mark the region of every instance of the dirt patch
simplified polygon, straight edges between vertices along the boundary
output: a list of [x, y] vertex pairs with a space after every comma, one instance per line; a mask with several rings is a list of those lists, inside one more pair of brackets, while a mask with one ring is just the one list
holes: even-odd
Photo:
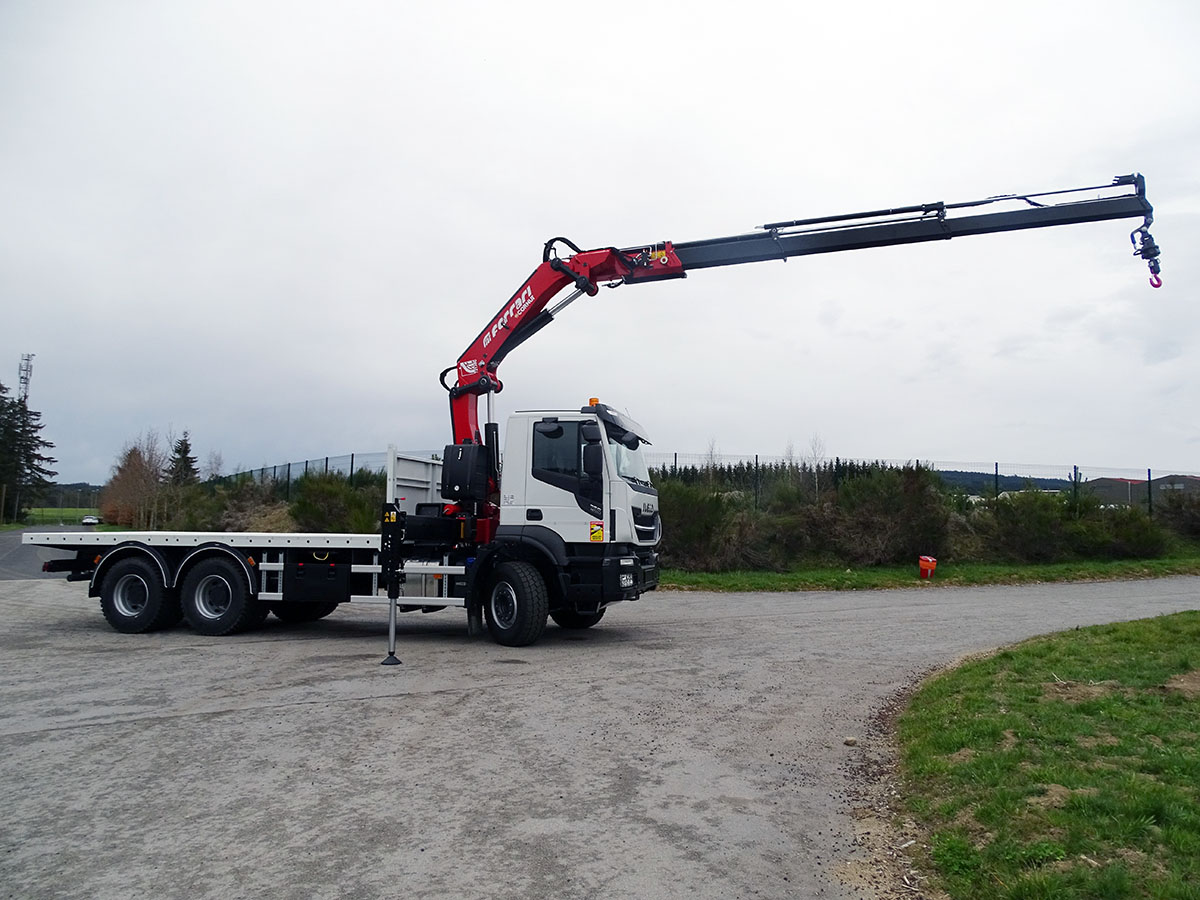
[[[963, 764], [968, 763], [974, 759], [977, 753], [973, 748], [965, 747], [945, 757], [953, 764]], [[1019, 742], [1012, 729], [1006, 729], [1002, 735], [1002, 739], [999, 745], [999, 749], [1004, 751], [1013, 750]]]
[[262, 507], [251, 515], [246, 522], [245, 528], [250, 531], [277, 532], [291, 532], [297, 530], [297, 526], [290, 514], [288, 505], [282, 503]]
[[982, 849], [991, 844], [995, 839], [996, 835], [978, 822], [974, 815], [974, 810], [969, 807], [965, 807], [957, 812], [952, 821], [952, 825], [966, 832], [976, 849]]
[[1190, 671], [1173, 676], [1163, 685], [1166, 691], [1183, 695], [1186, 699], [1195, 699], [1200, 698], [1200, 669], [1195, 669]]
[[1098, 736], [1080, 736], [1076, 738], [1076, 742], [1082, 747], [1086, 749], [1092, 749], [1103, 746], [1108, 747], [1120, 745], [1120, 741], [1116, 736], [1109, 734]]
[[1027, 802], [1030, 806], [1041, 809], [1058, 808], [1064, 807], [1073, 795], [1090, 796], [1099, 793], [1097, 788], [1086, 788], [1070, 789], [1058, 784], [1050, 784], [1045, 786], [1045, 792], [1038, 796], [1028, 798]]
[[[944, 666], [931, 671], [913, 674], [910, 686], [891, 695], [872, 717], [853, 763], [847, 766], [854, 824], [854, 845], [865, 857], [842, 860], [834, 870], [835, 877], [858, 896], [872, 900], [950, 900], [946, 894], [931, 887], [918, 861], [929, 853], [929, 836], [914, 822], [903, 815], [899, 807], [898, 754], [896, 739], [896, 721], [914, 693], [934, 671], [942, 671]], [[969, 758], [974, 751], [964, 747], [954, 755]]]
[[1077, 703], [1101, 698], [1121, 691], [1121, 686], [1119, 682], [1112, 680], [1097, 682], [1080, 682], [1056, 680], [1042, 684], [1044, 696], [1050, 699], [1059, 700], [1070, 703]]

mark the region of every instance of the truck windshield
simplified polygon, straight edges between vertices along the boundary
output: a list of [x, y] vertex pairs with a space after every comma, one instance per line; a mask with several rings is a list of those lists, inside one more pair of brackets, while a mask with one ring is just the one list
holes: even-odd
[[608, 440], [616, 466], [618, 475], [625, 480], [647, 487], [651, 486], [650, 475], [640, 442], [636, 450], [632, 450], [609, 435]]

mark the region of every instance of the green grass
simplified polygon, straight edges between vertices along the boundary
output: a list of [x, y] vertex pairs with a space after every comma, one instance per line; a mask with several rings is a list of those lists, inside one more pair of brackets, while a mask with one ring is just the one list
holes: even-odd
[[[1200, 695], [1200, 612], [1186, 612], [1154, 619], [1086, 628], [1025, 642], [931, 679], [914, 697], [898, 723], [906, 810], [928, 833], [928, 862], [951, 897], [978, 900], [1029, 898], [1155, 898], [1183, 900], [1200, 898]], [[1191, 672], [1182, 686], [1170, 679]]]
[[27, 521], [28, 525], [49, 524], [79, 525], [83, 516], [88, 515], [99, 515], [97, 508], [74, 508], [45, 507], [41, 508], [30, 508], [27, 512]]
[[781, 591], [874, 589], [950, 585], [1017, 584], [1068, 581], [1109, 580], [1200, 574], [1200, 554], [1193, 549], [1164, 559], [1142, 560], [1092, 561], [1045, 564], [939, 563], [932, 579], [922, 582], [915, 566], [885, 567], [801, 569], [784, 573], [741, 571], [718, 573], [687, 572], [674, 569], [663, 569], [660, 585], [664, 588], [718, 591]]
[[81, 526], [81, 518], [86, 515], [99, 515], [97, 508], [75, 508], [44, 507], [27, 509], [27, 518], [25, 522], [0, 524], [0, 530], [19, 530], [32, 529], [42, 525], [54, 525]]

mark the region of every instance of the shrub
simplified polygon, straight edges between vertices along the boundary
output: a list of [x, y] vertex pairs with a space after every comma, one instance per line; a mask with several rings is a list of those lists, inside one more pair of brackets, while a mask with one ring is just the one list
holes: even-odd
[[659, 507], [663, 530], [663, 538], [660, 551], [665, 565], [701, 571], [718, 571], [715, 559], [728, 555], [728, 541], [724, 539], [726, 531], [727, 505], [734, 501], [701, 486], [668, 480], [659, 485]]
[[1095, 498], [1084, 496], [1076, 499], [1069, 495], [1029, 490], [1003, 497], [967, 517], [980, 549], [980, 558], [1018, 562], [1049, 562], [1081, 559], [1154, 558], [1166, 553], [1168, 542], [1165, 530], [1138, 507], [1102, 507]]
[[1134, 507], [1119, 507], [1102, 511], [1108, 533], [1108, 544], [1102, 555], [1112, 558], [1153, 558], [1163, 556], [1168, 546], [1167, 536], [1163, 528], [1149, 517], [1142, 509]]
[[[765, 470], [774, 477], [758, 494], [761, 509], [752, 504], [755, 490], [738, 487], [741, 470], [723, 470], [707, 480], [698, 472], [685, 481], [663, 473], [658, 479], [664, 538], [661, 550], [665, 565], [702, 571], [718, 571], [740, 568], [787, 570], [802, 564], [837, 565], [906, 564], [923, 554], [960, 561], [1013, 562], [1051, 562], [1081, 559], [1152, 558], [1165, 554], [1169, 542], [1162, 526], [1137, 508], [1103, 508], [1094, 497], [1029, 490], [1016, 492], [985, 505], [972, 505], [961, 492], [948, 491], [934, 471], [912, 466], [899, 468], [876, 464], [839, 465], [837, 486], [818, 498], [794, 472]], [[1185, 528], [1200, 525], [1200, 500], [1172, 512]]]
[[1182, 536], [1195, 538], [1200, 536], [1200, 495], [1186, 495], [1170, 496], [1165, 504], [1156, 508], [1156, 514], [1164, 523]]
[[220, 529], [228, 498], [225, 491], [214, 486], [197, 484], [173, 489], [174, 501], [171, 514], [166, 524], [167, 530], [192, 531], [215, 531]]
[[899, 468], [877, 466], [838, 483], [837, 505], [842, 515], [836, 532], [837, 542], [835, 550], [846, 561], [862, 564], [878, 564], [910, 562], [920, 555], [944, 556], [949, 548], [950, 524], [950, 509], [936, 474], [927, 469], [911, 466]]
[[990, 508], [996, 525], [994, 535], [999, 549], [1004, 556], [1014, 560], [1032, 562], [1050, 562], [1064, 557], [1065, 542], [1063, 533], [1066, 507], [1063, 495], [1033, 490], [1026, 490], [998, 498]]
[[292, 517], [301, 531], [332, 533], [373, 533], [378, 531], [386, 479], [385, 475], [360, 472], [354, 476], [353, 483], [337, 473], [306, 475], [296, 481], [293, 487], [294, 500], [290, 507]]

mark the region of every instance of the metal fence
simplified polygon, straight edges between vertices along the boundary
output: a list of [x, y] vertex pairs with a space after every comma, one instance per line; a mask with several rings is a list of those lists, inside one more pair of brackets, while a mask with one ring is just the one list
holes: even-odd
[[1044, 491], [1071, 491], [1077, 496], [1085, 492], [1107, 505], [1141, 506], [1152, 513], [1156, 506], [1182, 496], [1200, 496], [1200, 472], [1176, 469], [1164, 470], [1071, 465], [911, 459], [851, 459], [843, 457], [818, 457], [705, 453], [657, 453], [647, 453], [649, 467], [664, 477], [679, 477], [689, 481], [704, 475], [723, 476], [753, 488], [756, 499], [765, 480], [786, 471], [823, 473], [822, 480], [832, 477], [835, 483], [839, 473], [855, 467], [876, 465], [890, 467], [917, 465], [939, 473], [945, 483], [972, 496], [1001, 496], [1005, 493], [1033, 488]]
[[[265, 466], [215, 478], [219, 482], [230, 482], [242, 480], [253, 480], [260, 483], [275, 482], [293, 482], [309, 474], [341, 474], [348, 477], [353, 473], [369, 472], [376, 473], [386, 471], [389, 451], [369, 451], [295, 461]], [[401, 454], [426, 458], [432, 458], [438, 455], [434, 450], [399, 450]]]
[[897, 467], [917, 465], [939, 472], [965, 472], [1004, 477], [1014, 477], [1032, 480], [1061, 480], [1069, 482], [1078, 476], [1084, 481], [1100, 478], [1146, 480], [1149, 472], [1151, 478], [1172, 475], [1194, 478], [1200, 476], [1200, 472], [1185, 470], [1155, 470], [1151, 468], [1119, 468], [1066, 464], [1048, 464], [915, 459], [824, 457], [745, 454], [646, 452], [647, 462], [652, 469], [693, 468], [701, 469], [745, 465], [762, 467], [813, 467], [830, 465], [838, 461], [845, 464], [877, 464]]
[[[1153, 491], [1178, 490], [1182, 483], [1187, 491], [1200, 491], [1200, 472], [1143, 468], [1118, 468], [1068, 464], [1048, 464], [912, 459], [824, 457], [746, 454], [646, 452], [647, 462], [652, 470], [667, 473], [688, 469], [695, 470], [745, 468], [760, 470], [795, 468], [819, 469], [837, 464], [858, 466], [874, 464], [897, 467], [916, 465], [942, 473], [947, 480], [960, 485], [978, 485], [977, 493], [1017, 490], [1032, 484], [1045, 490], [1064, 489], [1079, 484], [1102, 485], [1116, 503], [1124, 490], [1126, 502], [1152, 502]], [[288, 462], [243, 471], [220, 479], [224, 481], [251, 479], [260, 482], [292, 482], [308, 474], [378, 472], [386, 470], [388, 451], [370, 451]], [[439, 454], [432, 450], [402, 450], [405, 455], [435, 459]]]

